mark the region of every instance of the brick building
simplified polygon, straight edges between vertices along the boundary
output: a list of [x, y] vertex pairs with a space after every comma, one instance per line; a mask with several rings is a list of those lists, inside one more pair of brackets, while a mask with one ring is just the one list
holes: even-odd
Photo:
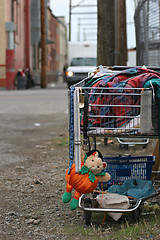
[[[28, 68], [32, 70], [33, 76], [38, 83], [40, 81], [41, 63], [41, 29], [40, 0], [0, 0], [0, 28], [1, 32], [0, 45], [0, 89], [14, 89], [14, 80], [17, 72], [19, 68], [23, 69]], [[60, 54], [61, 50], [60, 49], [60, 40], [64, 35], [60, 33], [60, 28], [64, 28], [64, 32], [66, 29], [65, 24], [53, 15], [49, 7], [49, 2], [50, 1], [46, 0], [45, 8], [46, 38], [46, 53], [47, 77], [47, 81], [51, 82], [56, 80], [57, 73], [61, 71], [60, 66], [65, 64], [66, 59], [61, 59]], [[62, 41], [67, 42], [66, 34], [64, 40]], [[67, 50], [62, 49], [66, 54]], [[62, 62], [60, 64], [60, 59]]]
[[0, 89], [6, 88], [6, 51], [7, 47], [6, 36], [5, 24], [6, 20], [5, 17], [6, 19], [6, 13], [5, 0], [3, 0], [2, 2], [1, 0], [0, 9], [0, 28], [1, 32], [0, 43], [0, 53], [1, 51], [0, 58]]

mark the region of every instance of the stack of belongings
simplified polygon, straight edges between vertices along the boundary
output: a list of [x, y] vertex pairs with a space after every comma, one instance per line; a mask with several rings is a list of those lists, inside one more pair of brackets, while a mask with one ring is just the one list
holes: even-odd
[[[138, 113], [134, 108], [128, 107], [123, 109], [123, 103], [125, 104], [127, 102], [131, 105], [140, 105], [140, 99], [134, 95], [124, 94], [115, 96], [113, 92], [126, 93], [132, 93], [134, 90], [134, 88], [154, 88], [154, 93], [155, 91], [157, 101], [160, 102], [160, 73], [149, 69], [143, 68], [130, 68], [123, 71], [115, 72], [117, 73], [111, 71], [104, 73], [97, 72], [95, 75], [88, 79], [83, 87], [91, 88], [89, 91], [89, 101], [93, 104], [92, 108], [88, 109], [88, 113], [92, 116], [88, 121], [89, 126], [92, 127], [100, 126], [106, 128], [118, 128], [126, 123], [132, 119], [130, 118], [124, 118], [124, 120], [118, 116], [137, 116], [140, 114], [140, 109]], [[106, 87], [111, 94], [104, 97], [102, 93], [106, 91]], [[105, 120], [107, 116], [117, 116], [117, 117], [111, 119], [109, 122]], [[115, 105], [122, 105], [122, 107], [118, 109]], [[109, 107], [103, 108], [99, 105], [105, 105]], [[99, 116], [105, 116], [105, 118], [101, 117], [94, 117], [94, 115]], [[81, 124], [83, 127], [83, 116], [81, 120]], [[159, 105], [159, 112], [160, 110], [160, 103]]]

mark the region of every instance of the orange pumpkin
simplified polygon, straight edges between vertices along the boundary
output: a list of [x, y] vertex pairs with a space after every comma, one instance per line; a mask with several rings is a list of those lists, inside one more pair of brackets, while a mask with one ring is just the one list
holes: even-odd
[[[96, 176], [95, 179], [95, 181], [93, 182], [90, 181], [88, 173], [83, 174], [83, 175], [80, 173], [76, 173], [75, 170], [75, 164], [73, 164], [69, 174], [68, 173], [68, 168], [66, 171], [66, 175], [65, 175], [67, 183], [66, 190], [66, 192], [71, 192], [74, 187], [75, 191], [74, 198], [78, 200], [81, 195], [83, 194], [87, 194], [91, 192], [96, 188], [98, 184], [98, 180]], [[81, 167], [85, 164], [81, 163]]]
[[[67, 183], [66, 188], [66, 190], [62, 197], [62, 201], [67, 204], [71, 199], [70, 208], [71, 210], [75, 210], [77, 208], [78, 204], [79, 197], [83, 194], [87, 194], [91, 192], [97, 187], [98, 183], [98, 178], [103, 176], [108, 181], [110, 177], [110, 175], [102, 171], [106, 166], [106, 162], [102, 162], [102, 158], [100, 152], [91, 150], [93, 151], [90, 151], [87, 156], [87, 153], [83, 162], [81, 162], [81, 169], [79, 173], [75, 173], [75, 164], [73, 164], [69, 172], [69, 175], [68, 173], [69, 167], [66, 171], [65, 175]], [[71, 192], [74, 187], [75, 192], [73, 198], [71, 201], [72, 196]]]

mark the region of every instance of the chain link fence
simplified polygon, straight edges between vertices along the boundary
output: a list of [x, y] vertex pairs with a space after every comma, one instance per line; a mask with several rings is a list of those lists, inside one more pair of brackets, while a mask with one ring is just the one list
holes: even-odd
[[134, 18], [135, 22], [136, 34], [137, 56], [137, 65], [158, 66], [160, 63], [160, 0], [140, 0], [137, 5]]

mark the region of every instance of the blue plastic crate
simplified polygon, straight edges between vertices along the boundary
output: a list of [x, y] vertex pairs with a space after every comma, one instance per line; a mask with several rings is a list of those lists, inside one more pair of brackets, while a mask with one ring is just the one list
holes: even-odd
[[111, 175], [111, 179], [107, 182], [99, 182], [99, 186], [101, 190], [107, 190], [110, 186], [119, 184], [123, 184], [124, 181], [130, 178], [134, 178], [146, 180], [151, 180], [152, 168], [155, 163], [155, 156], [130, 156], [124, 157], [120, 156], [118, 157], [104, 157], [103, 159], [107, 164], [107, 168], [104, 170], [107, 172]]

